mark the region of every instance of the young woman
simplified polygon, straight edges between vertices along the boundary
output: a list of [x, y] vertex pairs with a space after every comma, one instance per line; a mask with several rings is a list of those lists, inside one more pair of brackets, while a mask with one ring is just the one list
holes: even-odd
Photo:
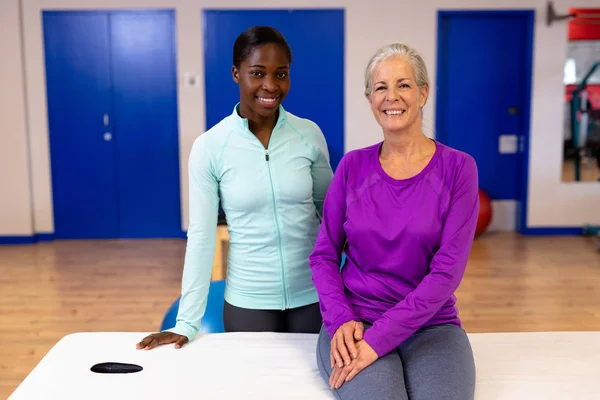
[[[320, 372], [339, 399], [442, 399], [463, 400], [474, 399], [475, 365], [470, 343], [458, 317], [454, 293], [462, 280], [474, 236], [479, 209], [477, 168], [473, 157], [428, 138], [421, 129], [421, 112], [427, 100], [429, 83], [425, 64], [417, 52], [406, 44], [396, 43], [382, 48], [373, 56], [367, 68], [365, 93], [374, 117], [382, 128], [384, 140], [372, 146], [347, 153], [337, 169], [326, 198], [320, 232], [310, 263], [323, 314], [324, 326], [319, 337], [317, 357]], [[343, 251], [348, 259], [340, 273], [339, 265]]]
[[219, 200], [227, 218], [230, 239], [223, 318], [226, 331], [265, 331], [317, 333], [322, 323], [316, 291], [312, 282], [308, 259], [317, 237], [322, 206], [332, 175], [326, 141], [319, 127], [312, 121], [298, 117], [284, 110], [281, 104], [290, 89], [291, 50], [281, 33], [271, 27], [257, 26], [245, 31], [234, 41], [232, 79], [239, 85], [240, 99], [230, 115], [195, 140], [189, 160], [190, 218], [182, 284], [182, 293], [176, 326], [168, 331], [150, 335], [137, 344], [138, 349], [150, 349], [160, 344], [174, 343], [177, 348], [192, 340], [199, 330], [201, 319], [205, 311], [214, 255]]

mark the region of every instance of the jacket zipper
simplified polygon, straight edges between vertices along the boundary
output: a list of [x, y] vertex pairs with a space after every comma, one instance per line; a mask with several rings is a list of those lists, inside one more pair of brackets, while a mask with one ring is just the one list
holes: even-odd
[[269, 160], [269, 153], [268, 149], [265, 149], [265, 159], [268, 164], [268, 168], [272, 199], [273, 209], [276, 225], [277, 234], [278, 238], [278, 248], [280, 259], [281, 272], [282, 280], [283, 302], [284, 300], [283, 308], [288, 310], [288, 300], [286, 286], [286, 280], [284, 268], [283, 263], [283, 257], [281, 249], [282, 244], [281, 241], [281, 237], [278, 219], [277, 215], [275, 198], [274, 193], [273, 183], [270, 166], [268, 162]]

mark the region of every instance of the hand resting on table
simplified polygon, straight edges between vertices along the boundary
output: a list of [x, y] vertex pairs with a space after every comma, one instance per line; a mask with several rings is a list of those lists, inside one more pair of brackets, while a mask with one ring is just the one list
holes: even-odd
[[188, 338], [185, 336], [170, 332], [161, 332], [152, 334], [146, 337], [135, 345], [137, 349], [142, 349], [149, 350], [159, 345], [174, 343], [176, 349], [180, 348], [188, 342]]

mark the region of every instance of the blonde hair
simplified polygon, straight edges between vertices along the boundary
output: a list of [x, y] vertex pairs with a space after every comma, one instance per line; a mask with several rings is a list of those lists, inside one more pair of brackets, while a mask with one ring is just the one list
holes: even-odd
[[365, 72], [365, 90], [364, 94], [368, 97], [371, 93], [372, 89], [372, 76], [374, 71], [380, 63], [391, 58], [398, 57], [403, 57], [408, 61], [414, 70], [417, 86], [422, 89], [425, 86], [429, 87], [429, 79], [426, 66], [420, 54], [412, 47], [407, 44], [399, 42], [395, 42], [384, 46], [378, 49], [369, 62]]

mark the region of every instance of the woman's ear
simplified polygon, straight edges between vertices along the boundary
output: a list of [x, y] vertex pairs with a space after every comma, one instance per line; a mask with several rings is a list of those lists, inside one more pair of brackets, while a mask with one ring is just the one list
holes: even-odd
[[425, 105], [427, 101], [428, 97], [428, 89], [429, 89], [427, 85], [424, 85], [420, 90], [420, 108], [423, 108]]
[[236, 66], [232, 66], [232, 77], [235, 83], [238, 84], [239, 84], [239, 71]]

